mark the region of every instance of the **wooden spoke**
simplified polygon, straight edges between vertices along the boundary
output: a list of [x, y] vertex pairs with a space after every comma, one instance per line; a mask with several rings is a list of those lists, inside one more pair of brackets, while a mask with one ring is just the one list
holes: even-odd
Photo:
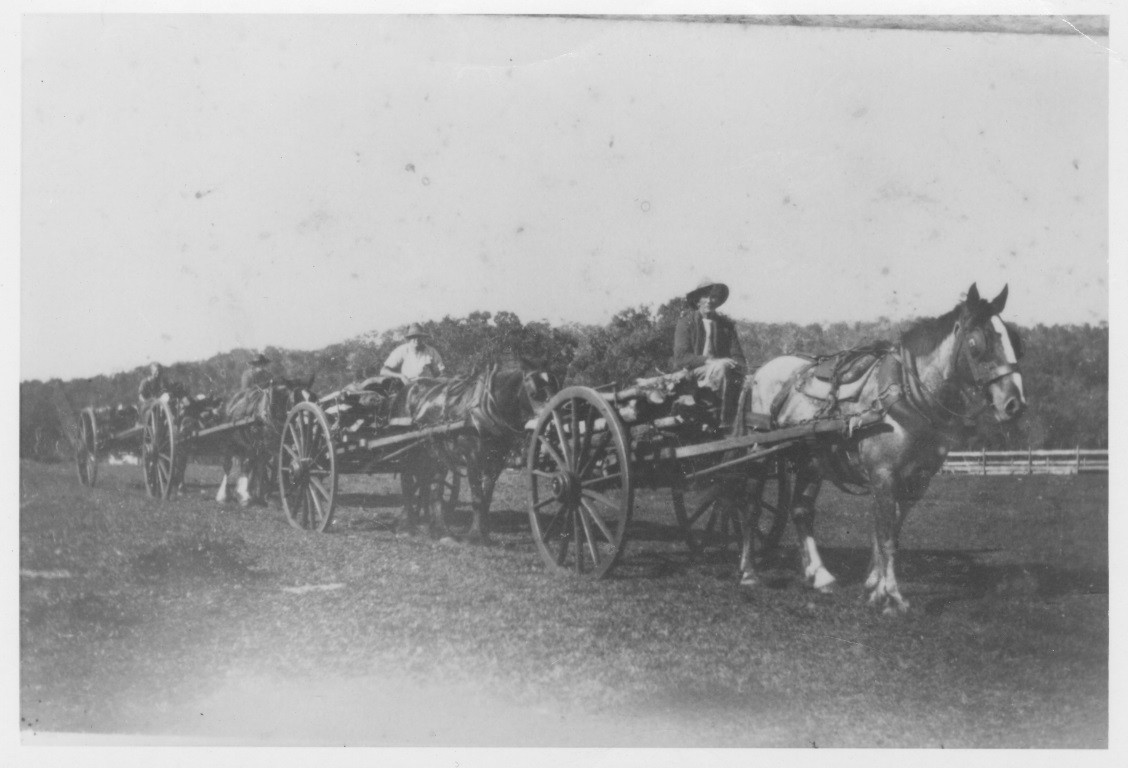
[[671, 489], [675, 515], [687, 545], [694, 556], [704, 560], [720, 558], [728, 559], [737, 555], [742, 544], [740, 523], [741, 505], [747, 503], [747, 480], [743, 478], [716, 478], [701, 485], [681, 481]]
[[599, 514], [585, 502], [581, 499], [581, 506], [586, 511], [588, 516], [594, 521], [608, 541], [615, 541], [615, 536]]
[[756, 532], [758, 549], [761, 557], [770, 555], [779, 545], [790, 517], [792, 502], [791, 496], [792, 474], [790, 465], [786, 458], [780, 458], [767, 463], [758, 489], [752, 493], [750, 515]]

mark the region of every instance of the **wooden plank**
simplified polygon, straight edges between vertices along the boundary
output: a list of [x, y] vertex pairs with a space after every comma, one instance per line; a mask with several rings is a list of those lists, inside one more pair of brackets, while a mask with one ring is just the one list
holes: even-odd
[[205, 438], [224, 433], [258, 423], [257, 417], [249, 417], [247, 418], [202, 429], [191, 435], [191, 439], [196, 439]]
[[469, 428], [466, 422], [457, 422], [431, 427], [415, 429], [395, 435], [382, 438], [358, 441], [361, 446], [368, 449], [380, 448], [418, 440], [430, 436], [451, 433]]
[[[814, 437], [830, 433], [840, 433], [845, 431], [849, 422], [844, 418], [818, 420], [800, 425], [778, 429], [766, 432], [754, 432], [748, 435], [724, 439], [716, 441], [672, 449], [671, 457], [679, 459], [748, 447], [755, 445], [768, 445], [777, 442], [799, 438]], [[883, 417], [878, 413], [864, 415], [858, 423], [857, 427], [864, 427], [881, 421]]]

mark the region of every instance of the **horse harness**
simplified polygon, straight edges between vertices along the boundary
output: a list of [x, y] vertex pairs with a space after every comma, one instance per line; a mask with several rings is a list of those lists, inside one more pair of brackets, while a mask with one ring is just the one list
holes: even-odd
[[[806, 356], [811, 363], [798, 369], [776, 395], [770, 407], [771, 423], [776, 426], [781, 409], [794, 392], [823, 402], [815, 418], [839, 414], [839, 402], [856, 400], [871, 376], [878, 376], [879, 391], [877, 399], [870, 404], [870, 408], [892, 416], [896, 420], [936, 429], [955, 421], [972, 422], [990, 403], [962, 413], [951, 410], [924, 383], [917, 372], [915, 357], [902, 343], [895, 347], [887, 342], [877, 342], [827, 356]], [[1022, 372], [1017, 362], [1000, 364], [976, 359], [967, 341], [967, 325], [961, 325], [958, 336], [956, 358], [967, 366], [972, 375], [973, 387], [959, 387], [965, 402], [973, 400], [973, 394], [982, 394], [994, 382], [1006, 376]]]

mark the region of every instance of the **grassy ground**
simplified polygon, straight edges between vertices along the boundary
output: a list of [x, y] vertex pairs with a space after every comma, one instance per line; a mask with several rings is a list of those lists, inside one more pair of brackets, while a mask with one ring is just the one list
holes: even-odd
[[[83, 489], [68, 466], [25, 463], [21, 465], [20, 552], [21, 720], [27, 734], [40, 730], [185, 735], [252, 740], [391, 745], [1104, 747], [1108, 730], [1108, 614], [1107, 477], [940, 478], [906, 525], [900, 571], [911, 614], [892, 620], [873, 614], [861, 600], [869, 524], [866, 501], [827, 489], [819, 522], [826, 560], [844, 584], [833, 596], [815, 596], [784, 576], [751, 593], [737, 588], [735, 561], [693, 562], [678, 538], [667, 493], [643, 492], [636, 503], [638, 527], [617, 577], [601, 583], [554, 578], [545, 574], [526, 530], [523, 489], [516, 474], [504, 477], [495, 504], [496, 543], [487, 549], [396, 536], [392, 529], [398, 501], [391, 478], [346, 478], [332, 534], [307, 534], [288, 527], [279, 509], [220, 508], [208, 498], [216, 470], [192, 467], [189, 497], [167, 504], [145, 498], [136, 467], [102, 467], [98, 489]], [[790, 532], [784, 542], [787, 566], [797, 561]]]

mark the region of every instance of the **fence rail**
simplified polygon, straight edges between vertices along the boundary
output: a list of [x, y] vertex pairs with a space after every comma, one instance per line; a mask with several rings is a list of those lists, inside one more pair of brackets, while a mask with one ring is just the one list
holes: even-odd
[[1007, 475], [1040, 474], [1070, 475], [1084, 473], [1108, 473], [1108, 449], [1078, 449], [1067, 450], [987, 451], [965, 451], [949, 453], [941, 472], [951, 474]]

